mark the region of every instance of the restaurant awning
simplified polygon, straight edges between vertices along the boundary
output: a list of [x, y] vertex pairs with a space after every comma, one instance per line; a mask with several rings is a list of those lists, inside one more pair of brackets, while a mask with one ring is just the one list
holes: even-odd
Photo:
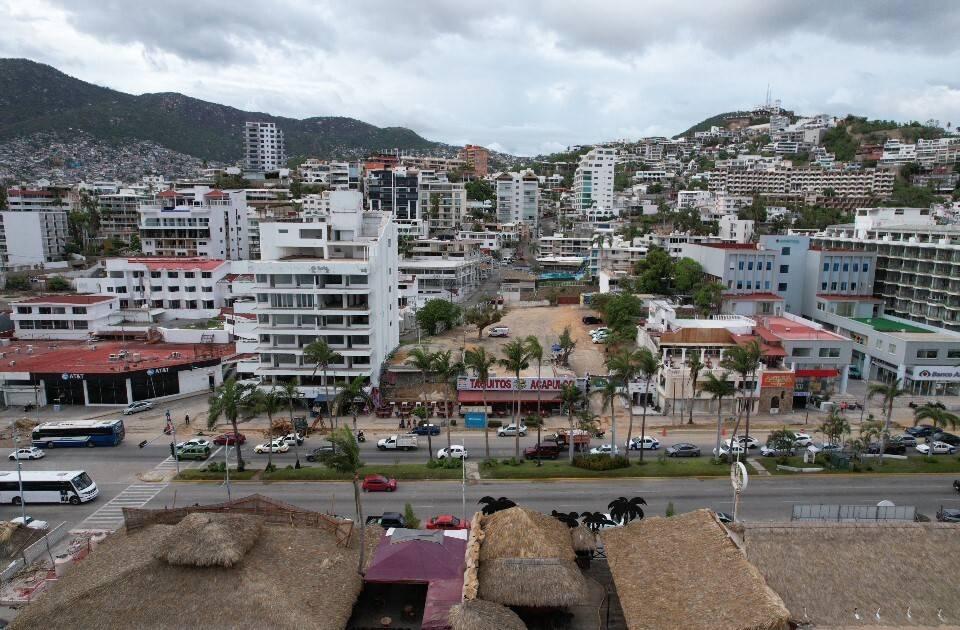
[[[486, 391], [486, 403], [510, 402], [514, 402], [518, 399], [523, 402], [536, 402], [538, 399], [538, 392], [524, 391], [519, 392], [511, 391]], [[458, 403], [482, 403], [484, 398], [482, 390], [460, 390], [458, 393]], [[561, 399], [561, 393], [556, 391], [544, 391], [539, 393], [541, 402], [559, 402]]]
[[797, 377], [803, 377], [826, 378], [838, 376], [839, 372], [835, 369], [797, 369], [795, 373]]

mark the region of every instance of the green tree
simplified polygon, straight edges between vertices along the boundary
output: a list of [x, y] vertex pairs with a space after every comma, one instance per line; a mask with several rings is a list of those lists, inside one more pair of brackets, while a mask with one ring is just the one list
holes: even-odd
[[575, 349], [576, 343], [572, 337], [570, 326], [565, 326], [558, 340], [560, 351], [558, 355], [558, 359], [561, 365], [568, 365], [570, 356]]
[[701, 316], [706, 317], [718, 311], [720, 307], [724, 288], [722, 284], [715, 281], [701, 283], [695, 290], [693, 296], [693, 302], [698, 312]]
[[[283, 393], [274, 386], [269, 390], [253, 389], [247, 397], [247, 403], [250, 409], [256, 414], [266, 414], [268, 418], [268, 426], [266, 438], [267, 443], [271, 443], [273, 439], [274, 422], [273, 421], [274, 416], [282, 410], [284, 402]], [[268, 463], [267, 468], [268, 472], [274, 469], [272, 458], [272, 449], [268, 449]]]
[[569, 383], [564, 385], [561, 391], [561, 399], [563, 407], [567, 409], [569, 427], [568, 442], [568, 447], [569, 463], [572, 464], [574, 459], [574, 432], [575, 428], [574, 419], [577, 407], [581, 404], [584, 398], [583, 393], [575, 383]]
[[449, 395], [451, 388], [456, 389], [456, 379], [463, 370], [463, 364], [457, 361], [452, 361], [452, 352], [449, 350], [435, 352], [434, 356], [432, 370], [433, 372], [441, 382], [443, 387], [443, 400], [447, 429], [446, 433], [447, 441], [447, 448], [451, 448], [451, 425], [450, 418], [453, 405], [449, 399]]
[[844, 436], [850, 434], [851, 430], [850, 425], [845, 416], [835, 407], [823, 421], [819, 427], [819, 432], [824, 435], [827, 442], [831, 444], [842, 445], [844, 442]]
[[363, 572], [365, 549], [365, 520], [362, 509], [359, 474], [363, 464], [360, 458], [360, 451], [354, 435], [346, 426], [334, 431], [328, 438], [333, 447], [330, 451], [323, 452], [320, 457], [321, 462], [328, 467], [340, 473], [352, 475], [352, 483], [354, 492], [356, 516], [360, 529], [359, 542], [360, 551], [358, 565], [358, 572], [361, 576]]
[[[741, 380], [741, 391], [744, 393], [746, 412], [745, 436], [750, 437], [750, 416], [752, 408], [753, 394], [753, 384], [748, 387], [748, 383], [752, 383], [756, 380], [755, 376], [760, 364], [762, 353], [759, 343], [755, 339], [746, 344], [735, 346], [727, 350], [721, 365], [725, 368], [739, 375]], [[738, 416], [738, 426], [742, 411]], [[734, 437], [736, 432], [735, 426]]]
[[294, 405], [301, 399], [302, 395], [299, 386], [299, 378], [295, 377], [282, 383], [280, 391], [281, 401], [287, 406], [291, 428], [294, 434], [295, 468], [299, 469], [302, 466], [299, 458], [299, 445], [296, 438], [299, 434], [297, 430], [294, 418]]
[[673, 271], [673, 263], [668, 253], [660, 247], [651, 247], [645, 258], [637, 262], [634, 269], [635, 273], [638, 277], [637, 286], [640, 292], [662, 295], [668, 294], [670, 281]]
[[934, 427], [944, 427], [949, 426], [955, 430], [960, 422], [959, 416], [939, 406], [929, 402], [914, 409], [914, 426], [918, 425], [921, 420], [928, 420], [932, 423]]
[[467, 182], [465, 186], [468, 200], [479, 201], [493, 201], [496, 196], [495, 189], [491, 183], [482, 179], [475, 179]]
[[529, 356], [527, 347], [523, 340], [513, 340], [502, 347], [503, 358], [497, 362], [507, 370], [513, 373], [516, 379], [516, 407], [511, 406], [512, 418], [515, 429], [515, 458], [520, 459], [520, 449], [519, 445], [520, 433], [520, 424], [517, 417], [520, 412], [520, 397], [521, 383], [520, 376], [521, 372], [529, 367]]
[[[634, 354], [634, 358], [637, 369], [637, 375], [643, 380], [644, 384], [641, 429], [641, 436], [645, 436], [645, 427], [650, 387], [651, 382], [655, 378], [661, 367], [657, 358], [650, 349], [645, 347], [640, 349]], [[644, 456], [644, 452], [641, 447], [640, 454], [640, 460], [642, 463]]]
[[[537, 380], [541, 378], [542, 365], [544, 357], [544, 350], [538, 339], [535, 335], [528, 335], [524, 341], [527, 355], [530, 360], [536, 361], [537, 365]], [[537, 443], [541, 443], [541, 432], [543, 421], [542, 408], [541, 404], [542, 396], [542, 389], [538, 387], [537, 392]], [[537, 465], [540, 466], [540, 458], [538, 449]]]
[[868, 388], [868, 399], [872, 399], [879, 396], [882, 400], [882, 408], [885, 413], [885, 421], [883, 427], [883, 434], [881, 435], [880, 454], [879, 460], [882, 466], [885, 447], [885, 435], [889, 434], [893, 410], [893, 406], [896, 398], [903, 396], [908, 392], [902, 388], [903, 380], [898, 378], [891, 382], [887, 383], [871, 383]]
[[487, 301], [482, 301], [479, 305], [468, 310], [465, 314], [464, 319], [465, 323], [477, 327], [478, 339], [482, 339], [482, 334], [484, 329], [502, 320], [503, 314], [500, 310], [495, 308]]
[[613, 234], [608, 232], [595, 232], [592, 237], [591, 244], [592, 249], [598, 249], [598, 269], [603, 268], [604, 264], [604, 248], [612, 245], [613, 239]]
[[646, 501], [640, 496], [629, 499], [625, 497], [620, 497], [609, 503], [608, 508], [611, 519], [618, 524], [625, 525], [634, 520], [642, 520], [644, 517], [644, 512], [641, 505], [647, 505]]
[[306, 346], [303, 353], [304, 362], [315, 366], [312, 375], [315, 379], [318, 369], [322, 374], [324, 389], [324, 401], [331, 427], [335, 428], [329, 386], [328, 371], [329, 365], [338, 364], [343, 361], [343, 356], [332, 349], [324, 338], [319, 338]]
[[761, 196], [754, 196], [751, 202], [748, 206], [741, 208], [738, 214], [738, 219], [750, 220], [754, 221], [757, 226], [762, 223], [766, 222], [767, 215], [766, 206]]
[[[433, 371], [435, 363], [435, 354], [421, 346], [411, 350], [405, 363], [417, 369], [421, 374], [421, 395], [425, 410], [427, 402], [427, 395], [426, 391], [429, 374]], [[432, 442], [432, 438], [429, 431], [427, 431], [428, 445], [428, 460], [433, 460]]]
[[785, 451], [792, 449], [796, 441], [796, 434], [788, 429], [785, 428], [777, 430], [771, 431], [766, 442], [767, 446], [776, 450]]
[[680, 293], [685, 294], [689, 293], [700, 284], [703, 276], [703, 267], [696, 261], [689, 258], [683, 258], [674, 265], [674, 287]]
[[433, 335], [438, 334], [442, 329], [451, 329], [456, 325], [461, 316], [461, 311], [460, 307], [447, 300], [439, 299], [431, 299], [420, 309], [416, 312], [416, 319], [419, 326], [429, 335]]
[[710, 394], [713, 399], [717, 400], [717, 425], [715, 447], [714, 452], [719, 455], [720, 448], [722, 421], [722, 399], [733, 396], [736, 390], [734, 384], [728, 380], [728, 374], [725, 372], [718, 376], [711, 372], [707, 374], [707, 378], [701, 387], [702, 390]]
[[688, 355], [686, 362], [687, 368], [689, 369], [692, 388], [692, 393], [689, 408], [689, 417], [688, 424], [693, 424], [693, 413], [694, 401], [697, 397], [698, 379], [700, 372], [704, 367], [704, 363], [702, 362], [700, 352], [694, 348]]
[[0, 185], [0, 210], [7, 210], [8, 206], [8, 202], [7, 191], [6, 187]]
[[356, 427], [357, 423], [357, 409], [365, 407], [374, 407], [374, 401], [366, 389], [366, 385], [364, 377], [358, 375], [343, 387], [334, 399], [333, 404], [336, 409], [338, 416], [347, 407], [353, 419], [353, 426]]
[[[482, 401], [485, 417], [488, 417], [488, 412], [486, 396], [486, 387], [489, 380], [490, 373], [490, 369], [496, 362], [495, 358], [487, 354], [486, 350], [482, 347], [467, 349], [464, 354], [464, 361], [465, 367], [473, 370], [477, 378], [481, 384], [481, 391]], [[490, 459], [489, 438], [489, 428], [486, 422], [484, 426], [485, 448], [485, 458]]]
[[[220, 385], [210, 400], [207, 423], [209, 429], [213, 429], [221, 416], [226, 418], [230, 423], [234, 434], [239, 433], [237, 422], [239, 415], [244, 408], [250, 406], [247, 397], [250, 388], [246, 385], [238, 383], [235, 378], [229, 378]], [[237, 470], [241, 472], [246, 468], [242, 456], [240, 441], [235, 439], [235, 445], [237, 460]]]
[[606, 360], [606, 366], [611, 376], [623, 384], [623, 391], [622, 396], [627, 402], [629, 417], [627, 438], [626, 442], [628, 446], [624, 456], [629, 460], [630, 452], [629, 446], [633, 435], [633, 425], [634, 419], [632, 398], [629, 392], [630, 383], [638, 375], [638, 357], [625, 348]]
[[130, 238], [130, 249], [134, 252], [142, 252], [142, 245], [141, 240], [138, 234], [133, 234]]
[[[606, 378], [602, 386], [591, 393], [601, 397], [601, 413], [604, 409], [609, 407], [610, 417], [610, 427], [611, 433], [610, 442], [612, 449], [617, 449], [615, 410], [615, 402], [621, 396], [620, 391], [620, 385], [612, 375]], [[627, 444], [626, 452], [629, 453], [629, 444]]]
[[46, 287], [48, 290], [58, 292], [70, 290], [71, 286], [70, 282], [61, 276], [53, 276], [47, 280]]
[[6, 290], [15, 291], [25, 291], [30, 289], [30, 280], [25, 274], [12, 274], [7, 276], [5, 286]]

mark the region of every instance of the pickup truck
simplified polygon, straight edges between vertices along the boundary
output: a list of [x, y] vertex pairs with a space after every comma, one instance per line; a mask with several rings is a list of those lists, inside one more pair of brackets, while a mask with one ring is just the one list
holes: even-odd
[[366, 525], [375, 524], [379, 525], [385, 529], [393, 527], [396, 528], [402, 528], [406, 527], [405, 517], [400, 513], [396, 512], [387, 512], [380, 515], [366, 517]]
[[524, 455], [525, 459], [558, 459], [560, 452], [560, 448], [556, 442], [543, 442], [524, 449]]
[[376, 447], [380, 450], [412, 450], [418, 448], [418, 436], [411, 434], [403, 434], [401, 435], [392, 435], [387, 438], [379, 439]]
[[[587, 451], [590, 447], [591, 436], [589, 432], [581, 429], [575, 429], [573, 433], [574, 451]], [[569, 442], [568, 439], [569, 431], [561, 431], [554, 434], [554, 440], [561, 449], [568, 449]]]

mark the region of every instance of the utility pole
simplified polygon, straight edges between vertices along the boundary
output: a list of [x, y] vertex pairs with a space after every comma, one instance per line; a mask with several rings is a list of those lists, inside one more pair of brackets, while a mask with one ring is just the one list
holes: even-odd
[[22, 524], [23, 528], [28, 526], [25, 510], [25, 497], [22, 478], [22, 467], [21, 458], [19, 453], [20, 443], [20, 438], [19, 431], [16, 425], [16, 421], [10, 422], [13, 429], [14, 450], [17, 472], [20, 500]]

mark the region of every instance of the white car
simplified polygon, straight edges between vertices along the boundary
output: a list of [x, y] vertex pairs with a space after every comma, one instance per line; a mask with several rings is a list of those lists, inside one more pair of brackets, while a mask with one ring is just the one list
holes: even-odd
[[280, 439], [267, 443], [260, 444], [254, 447], [254, 453], [264, 453], [269, 451], [275, 453], [285, 453], [289, 451], [289, 446]]
[[[510, 424], [505, 427], [501, 427], [497, 432], [498, 437], [515, 436], [517, 432], [517, 428], [515, 424]], [[519, 428], [520, 436], [522, 437], [526, 436], [527, 432], [527, 428], [525, 425], [521, 424]]]
[[[721, 444], [718, 452], [717, 448], [712, 449], [713, 455], [717, 457], [725, 456], [731, 454], [731, 447], [729, 441]], [[732, 451], [732, 455], [744, 455], [746, 451], [741, 444], [734, 444]]]
[[608, 339], [608, 335], [604, 334], [600, 335], [597, 335], [592, 338], [592, 342], [595, 344], [600, 344], [604, 343]]
[[916, 451], [924, 455], [935, 454], [933, 455], [942, 454], [953, 454], [957, 452], [957, 448], [944, 442], [935, 441], [929, 444], [920, 444], [915, 447]]
[[634, 436], [630, 441], [625, 443], [625, 447], [631, 450], [641, 450], [641, 446], [643, 450], [656, 450], [660, 448], [660, 443], [656, 438], [649, 436]]
[[619, 455], [619, 449], [616, 445], [604, 444], [590, 449], [590, 454], [593, 455], [605, 454], [610, 455]]
[[[744, 436], [740, 436], [736, 438], [739, 443], [749, 449], [756, 449], [762, 446], [761, 442], [755, 438], [751, 436], [748, 437]], [[732, 443], [732, 438], [725, 441], [724, 443], [728, 446]]]
[[192, 447], [194, 446], [204, 448], [210, 448], [212, 449], [214, 445], [208, 440], [204, 438], [193, 438], [186, 441], [178, 443], [176, 446], [177, 449], [181, 449], [187, 447]]
[[807, 447], [814, 443], [811, 436], [805, 433], [795, 433], [794, 445], [798, 447]]
[[48, 529], [48, 524], [46, 521], [38, 520], [28, 515], [26, 517], [26, 523], [24, 523], [24, 517], [17, 517], [10, 520], [11, 523], [22, 526], [24, 525], [28, 528], [38, 530], [44, 530]]
[[304, 441], [304, 435], [297, 433], [290, 433], [276, 440], [281, 440], [285, 443], [290, 446], [298, 445], [302, 445]]
[[41, 449], [37, 447], [27, 447], [18, 449], [10, 453], [8, 459], [13, 461], [18, 460], [31, 460], [43, 458], [45, 456], [45, 452]]
[[129, 415], [152, 409], [153, 407], [153, 403], [148, 401], [138, 401], [130, 404], [122, 411], [123, 415]]
[[464, 459], [468, 458], [468, 451], [461, 445], [452, 445], [448, 448], [442, 448], [437, 451], [437, 459], [444, 459], [448, 457], [454, 459]]
[[588, 331], [592, 338], [598, 335], [603, 334], [605, 335], [609, 333], [609, 327], [601, 327]]
[[825, 442], [810, 444], [806, 449], [814, 454], [822, 452], [839, 452], [843, 450], [841, 445]]

